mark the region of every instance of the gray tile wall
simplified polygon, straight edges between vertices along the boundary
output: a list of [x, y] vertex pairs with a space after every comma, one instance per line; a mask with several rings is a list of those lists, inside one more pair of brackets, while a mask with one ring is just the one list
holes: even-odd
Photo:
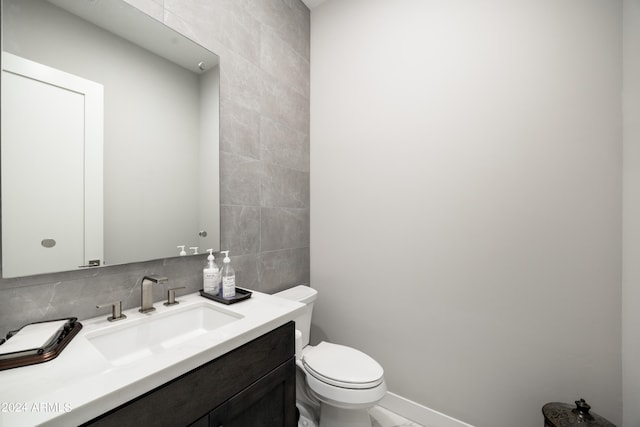
[[[126, 0], [148, 14], [192, 38], [221, 56], [221, 140], [220, 144], [221, 204], [221, 247], [230, 249], [239, 285], [270, 293], [309, 281], [309, 11], [300, 0]], [[122, 300], [125, 308], [140, 306], [139, 283], [144, 274], [160, 274], [169, 277], [169, 287], [185, 286], [187, 294], [200, 288], [204, 257], [183, 257], [97, 269], [12, 279], [0, 279], [0, 334], [29, 322], [68, 316], [90, 318], [109, 310], [95, 310], [96, 304]], [[164, 298], [166, 285], [155, 289], [155, 300]]]

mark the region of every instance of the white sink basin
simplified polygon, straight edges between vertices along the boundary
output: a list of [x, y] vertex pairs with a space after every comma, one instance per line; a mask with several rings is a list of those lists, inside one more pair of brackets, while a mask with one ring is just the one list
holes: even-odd
[[153, 313], [137, 319], [125, 319], [105, 329], [96, 331], [86, 335], [87, 340], [113, 365], [124, 365], [165, 351], [242, 318], [241, 315], [207, 303], [203, 303], [173, 310], [168, 312], [160, 313]]

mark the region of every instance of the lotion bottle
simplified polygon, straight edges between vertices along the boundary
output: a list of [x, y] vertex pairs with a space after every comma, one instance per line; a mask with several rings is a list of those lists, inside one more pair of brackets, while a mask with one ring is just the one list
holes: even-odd
[[230, 263], [229, 252], [228, 250], [226, 251], [220, 251], [226, 255], [223, 261], [223, 266], [221, 274], [222, 276], [222, 298], [229, 299], [234, 297], [236, 292], [235, 287], [235, 272]]
[[218, 266], [214, 263], [213, 249], [206, 249], [209, 253], [207, 259], [207, 263], [203, 271], [203, 288], [204, 292], [214, 295], [218, 295], [219, 289], [219, 270]]

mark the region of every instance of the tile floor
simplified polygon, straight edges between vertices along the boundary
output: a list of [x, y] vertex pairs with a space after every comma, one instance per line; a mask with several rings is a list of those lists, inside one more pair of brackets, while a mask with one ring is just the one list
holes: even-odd
[[369, 412], [372, 422], [372, 427], [422, 427], [421, 425], [410, 421], [386, 409], [379, 406], [374, 406]]

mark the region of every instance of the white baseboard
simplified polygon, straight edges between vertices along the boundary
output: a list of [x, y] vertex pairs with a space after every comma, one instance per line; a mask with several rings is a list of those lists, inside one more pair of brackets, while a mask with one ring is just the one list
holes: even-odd
[[470, 424], [461, 421], [424, 406], [388, 391], [384, 398], [378, 404], [378, 405], [425, 427], [475, 427]]

